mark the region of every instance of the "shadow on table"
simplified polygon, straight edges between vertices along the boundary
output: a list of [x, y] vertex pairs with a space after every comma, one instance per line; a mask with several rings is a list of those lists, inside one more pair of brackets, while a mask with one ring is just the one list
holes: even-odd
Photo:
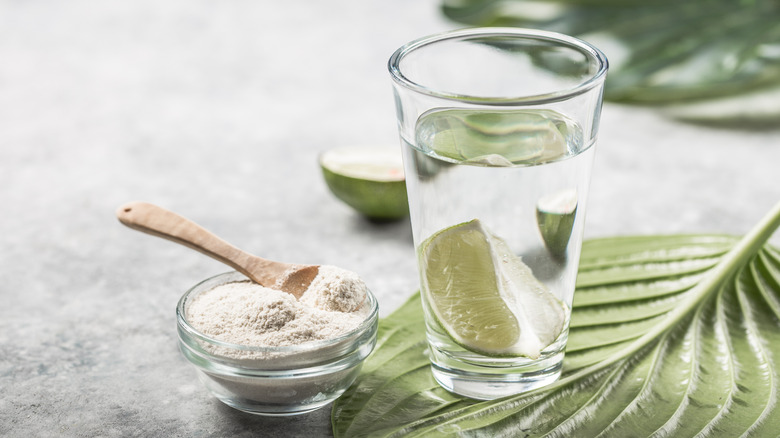
[[405, 217], [401, 219], [392, 221], [377, 221], [368, 219], [358, 215], [353, 215], [350, 226], [359, 234], [369, 234], [381, 240], [397, 240], [407, 242], [411, 247], [412, 243], [412, 231], [409, 217]]
[[214, 436], [261, 436], [265, 438], [284, 437], [333, 437], [330, 421], [331, 404], [310, 413], [293, 416], [279, 417], [254, 415], [237, 410], [225, 405], [217, 400], [213, 400], [214, 407], [222, 421], [221, 427]]

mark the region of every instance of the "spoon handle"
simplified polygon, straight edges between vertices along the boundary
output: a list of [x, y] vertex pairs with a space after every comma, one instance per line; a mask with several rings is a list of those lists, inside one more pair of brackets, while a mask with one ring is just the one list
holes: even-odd
[[[190, 220], [156, 205], [144, 202], [136, 201], [121, 205], [115, 213], [120, 222], [129, 227], [142, 232], [167, 239], [191, 248], [232, 267], [256, 282], [267, 287], [273, 286], [277, 275], [287, 269], [289, 265], [260, 258], [245, 252], [226, 242], [201, 226]], [[259, 266], [262, 265], [263, 274], [257, 275]]]

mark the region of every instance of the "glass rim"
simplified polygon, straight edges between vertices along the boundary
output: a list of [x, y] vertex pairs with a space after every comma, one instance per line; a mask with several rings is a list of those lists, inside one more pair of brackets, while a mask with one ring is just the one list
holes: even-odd
[[[554, 102], [568, 99], [584, 93], [603, 83], [608, 69], [608, 60], [603, 52], [591, 44], [583, 40], [557, 32], [523, 28], [497, 27], [478, 27], [452, 30], [438, 33], [415, 39], [396, 50], [389, 59], [388, 68], [394, 82], [410, 90], [426, 95], [443, 99], [486, 105], [503, 105], [515, 103], [527, 105], [529, 104]], [[404, 57], [416, 50], [436, 43], [451, 40], [458, 40], [473, 36], [496, 36], [523, 37], [527, 39], [554, 42], [562, 46], [576, 49], [598, 63], [599, 67], [596, 72], [574, 86], [547, 93], [522, 96], [496, 97], [483, 97], [438, 91], [422, 84], [413, 81], [406, 77], [401, 70], [400, 63]]]

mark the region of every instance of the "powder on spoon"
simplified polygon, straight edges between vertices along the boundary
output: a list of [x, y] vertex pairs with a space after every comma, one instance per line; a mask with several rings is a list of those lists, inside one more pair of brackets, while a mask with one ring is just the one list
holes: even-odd
[[313, 307], [329, 311], [350, 312], [358, 308], [364, 301], [366, 294], [366, 285], [356, 273], [333, 266], [323, 265], [319, 267], [318, 275], [313, 280], [305, 293], [301, 296], [300, 301]]
[[292, 295], [278, 290], [267, 288], [250, 281], [243, 281], [224, 284], [199, 294], [190, 303], [187, 310], [187, 319], [194, 328], [213, 338], [233, 344], [270, 347], [297, 345], [312, 341], [332, 339], [349, 332], [361, 324], [365, 318], [365, 307], [366, 286], [356, 274], [336, 267], [324, 265], [320, 267], [319, 272], [299, 301]]

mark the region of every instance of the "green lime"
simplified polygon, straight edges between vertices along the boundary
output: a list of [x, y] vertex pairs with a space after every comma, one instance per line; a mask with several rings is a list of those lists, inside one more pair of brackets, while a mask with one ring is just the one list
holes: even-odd
[[556, 340], [563, 330], [567, 314], [565, 306], [539, 281], [517, 255], [512, 252], [506, 242], [489, 232], [478, 219], [438, 231], [420, 246], [425, 298], [440, 325], [455, 342], [468, 350], [491, 356], [523, 356], [538, 359], [542, 350]]
[[539, 200], [536, 207], [537, 213], [537, 220], [540, 232], [548, 249], [553, 256], [562, 257], [566, 256], [566, 251], [571, 235], [576, 215], [578, 200], [576, 190], [565, 190], [544, 197]]
[[327, 151], [320, 156], [320, 164], [326, 184], [336, 197], [368, 218], [376, 220], [393, 220], [402, 218], [408, 215], [408, 204], [403, 167], [399, 148], [389, 147], [342, 147]]

